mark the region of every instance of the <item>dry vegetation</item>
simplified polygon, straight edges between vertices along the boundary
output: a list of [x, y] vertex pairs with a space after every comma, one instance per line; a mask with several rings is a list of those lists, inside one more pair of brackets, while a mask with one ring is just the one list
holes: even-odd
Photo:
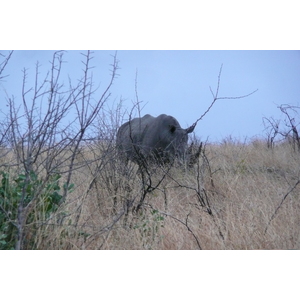
[[[288, 118], [287, 131], [282, 131], [275, 120], [267, 119], [269, 134], [266, 140], [256, 140], [249, 143], [227, 140], [220, 144], [205, 144], [200, 155], [192, 168], [178, 163], [172, 166], [147, 166], [141, 171], [134, 162], [125, 164], [117, 154], [115, 147], [115, 134], [124, 116], [120, 104], [116, 108], [107, 109], [105, 105], [110, 96], [110, 88], [117, 74], [118, 62], [115, 54], [111, 68], [111, 81], [97, 99], [94, 95], [91, 67], [92, 53], [84, 54], [83, 76], [77, 83], [66, 88], [59, 82], [63, 60], [63, 52], [55, 52], [49, 72], [44, 79], [38, 78], [40, 65], [36, 65], [36, 80], [32, 87], [27, 87], [27, 73], [24, 69], [22, 93], [22, 103], [18, 105], [12, 96], [7, 98], [7, 112], [0, 121], [0, 249], [300, 249], [300, 183], [299, 128], [291, 114], [291, 110], [297, 114], [299, 107], [281, 107]], [[218, 98], [221, 70], [217, 88], [210, 106], [195, 124], [209, 111]], [[0, 65], [0, 77], [10, 58], [10, 52]], [[280, 134], [284, 140], [276, 142], [275, 137]], [[138, 97], [134, 107], [139, 109]], [[75, 119], [69, 123], [70, 115]]]
[[[111, 146], [101, 145], [85, 146], [76, 159], [78, 163], [93, 161], [73, 173], [74, 190], [68, 194], [65, 203], [42, 224], [27, 224], [26, 228], [28, 232], [34, 227], [34, 235], [25, 247], [37, 249], [217, 249], [300, 249], [300, 237], [299, 233], [300, 219], [299, 167], [300, 163], [299, 153], [295, 152], [288, 143], [283, 143], [272, 149], [267, 148], [267, 143], [263, 141], [255, 141], [248, 144], [233, 142], [225, 142], [220, 145], [206, 145], [198, 164], [193, 169], [175, 168], [168, 170], [158, 168], [151, 173], [153, 185], [165, 177], [156, 189], [147, 192], [141, 210], [134, 210], [145, 190], [136, 166], [132, 163], [126, 166], [115, 157], [111, 156], [114, 152]], [[109, 149], [110, 155], [104, 155], [104, 148]], [[200, 196], [206, 205], [201, 205]]]

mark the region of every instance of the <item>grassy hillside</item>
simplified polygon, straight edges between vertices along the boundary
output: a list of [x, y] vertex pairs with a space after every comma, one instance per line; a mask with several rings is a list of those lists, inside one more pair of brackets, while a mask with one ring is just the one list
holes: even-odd
[[[166, 168], [149, 169], [142, 178], [136, 165], [132, 163], [126, 166], [114, 155], [113, 147], [101, 144], [83, 147], [76, 159], [71, 179], [74, 185], [70, 190], [65, 201], [56, 209], [49, 210], [49, 206], [30, 207], [31, 217], [26, 220], [24, 247], [28, 249], [300, 249], [300, 159], [299, 152], [294, 151], [288, 143], [280, 144], [269, 150], [265, 141], [255, 141], [246, 144], [229, 141], [218, 145], [214, 144], [206, 145], [196, 165], [191, 169], [175, 166], [170, 169]], [[9, 153], [2, 157], [2, 170], [8, 170], [3, 161], [8, 161], [9, 155], [13, 161], [13, 154]], [[62, 186], [66, 179], [61, 167], [61, 176], [57, 181], [57, 186]], [[10, 166], [8, 174], [18, 174], [19, 170]], [[66, 157], [65, 152], [56, 157], [58, 162]], [[50, 195], [56, 195], [52, 189]], [[43, 178], [43, 171], [38, 175]], [[64, 189], [57, 189], [58, 194]]]
[[[30, 83], [31, 73], [24, 69], [20, 96], [10, 96], [6, 93], [0, 125], [0, 249], [300, 249], [299, 225], [300, 154], [299, 121], [299, 107], [285, 104], [279, 106], [283, 119], [263, 118], [267, 140], [248, 143], [235, 142], [229, 139], [220, 144], [206, 144], [192, 168], [178, 163], [172, 166], [155, 166], [145, 162], [141, 171], [135, 163], [125, 164], [116, 153], [114, 143], [117, 130], [125, 121], [140, 114], [142, 109], [137, 93], [131, 109], [122, 106], [123, 99], [111, 105], [111, 88], [118, 74], [119, 64], [116, 53], [112, 58], [109, 77], [106, 86], [94, 90], [99, 84], [93, 80], [93, 53], [89, 51], [82, 56], [82, 73], [78, 80], [65, 84], [62, 78], [65, 52], [59, 51], [53, 54], [49, 70], [43, 77], [39, 64], [36, 65], [34, 80]], [[216, 91], [212, 91], [213, 101], [194, 125], [208, 113], [218, 99], [222, 67], [219, 74]], [[2, 73], [13, 52], [9, 52], [1, 58]], [[251, 93], [234, 99], [248, 97]]]

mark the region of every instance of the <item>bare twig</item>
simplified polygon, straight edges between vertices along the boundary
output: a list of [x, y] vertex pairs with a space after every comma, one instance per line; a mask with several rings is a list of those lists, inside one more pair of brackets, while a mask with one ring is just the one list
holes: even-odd
[[217, 100], [221, 100], [227, 99], [225, 100], [241, 99], [249, 96], [255, 93], [255, 92], [259, 90], [257, 89], [250, 93], [245, 95], [234, 97], [220, 97], [218, 96], [219, 92], [221, 77], [222, 70], [223, 66], [223, 64], [222, 64], [219, 71], [218, 80], [216, 91], [215, 94], [210, 86], [210, 90], [213, 97], [213, 100], [210, 105], [204, 113], [193, 123], [192, 127], [195, 127], [199, 121], [203, 119], [205, 115], [209, 112]]
[[[88, 163], [85, 159], [81, 165], [76, 159], [80, 152], [80, 146], [93, 122], [103, 108], [103, 106], [110, 97], [110, 89], [117, 75], [118, 63], [116, 53], [113, 59], [110, 81], [97, 102], [93, 100], [92, 95], [95, 91], [93, 87], [93, 78], [91, 72], [92, 53], [83, 54], [85, 59], [84, 63], [83, 78], [74, 87], [70, 84], [69, 88], [65, 89], [64, 84], [60, 83], [61, 79], [63, 59], [64, 52], [58, 51], [53, 53], [50, 70], [41, 81], [40, 76], [40, 64], [36, 64], [34, 83], [28, 87], [28, 71], [23, 69], [22, 100], [20, 107], [16, 107], [14, 97], [8, 97], [7, 103], [8, 111], [6, 128], [1, 130], [5, 135], [17, 157], [17, 172], [25, 172], [22, 190], [19, 194], [17, 206], [16, 219], [12, 220], [6, 218], [8, 222], [16, 227], [18, 232], [15, 248], [22, 249], [25, 231], [27, 225], [29, 213], [43, 202], [42, 192], [49, 187], [51, 175], [56, 174], [66, 174], [66, 181], [64, 185], [61, 202], [65, 200], [70, 190], [72, 176], [75, 170]], [[64, 120], [71, 110], [78, 113], [68, 124]], [[38, 180], [38, 187], [31, 191], [33, 184], [33, 180]], [[1, 73], [12, 53], [0, 67]], [[36, 178], [32, 179], [32, 173]], [[38, 222], [33, 226], [38, 226]]]
[[[185, 226], [190, 233], [191, 233], [195, 240], [197, 244], [199, 249], [202, 250], [202, 248], [199, 241], [198, 237], [195, 234], [191, 228], [188, 224], [188, 222], [189, 216], [191, 212], [189, 212], [186, 216], [185, 221], [183, 221], [166, 212], [155, 209], [156, 211], [160, 214], [164, 215], [171, 218]], [[148, 206], [152, 209], [154, 209], [152, 206], [153, 205], [148, 204]]]
[[275, 210], [268, 223], [265, 229], [264, 233], [266, 233], [268, 229], [270, 224], [273, 220], [278, 212], [278, 211], [283, 204], [287, 197], [295, 190], [298, 185], [299, 183], [300, 185], [300, 180], [299, 178], [296, 182], [288, 191], [280, 202], [276, 209]]
[[0, 61], [0, 80], [1, 80], [9, 75], [3, 76], [1, 76], [1, 74], [2, 74], [10, 59], [13, 53], [13, 51], [10, 51], [7, 56], [5, 56], [1, 54], [1, 56], [4, 56], [4, 59], [1, 63]]

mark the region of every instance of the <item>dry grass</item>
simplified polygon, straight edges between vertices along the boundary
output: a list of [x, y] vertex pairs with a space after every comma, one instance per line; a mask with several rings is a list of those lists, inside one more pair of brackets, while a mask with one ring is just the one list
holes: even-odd
[[[133, 163], [126, 167], [114, 157], [106, 156], [105, 163], [100, 159], [88, 164], [73, 173], [72, 181], [75, 185], [75, 190], [69, 194], [67, 201], [51, 218], [48, 222], [39, 228], [35, 236], [34, 246], [38, 249], [200, 249], [264, 249], [300, 249], [300, 184], [296, 185], [300, 177], [300, 156], [290, 148], [289, 144], [282, 144], [268, 150], [264, 141], [255, 141], [247, 144], [229, 142], [218, 145], [206, 145], [205, 155], [200, 158], [199, 163], [193, 170], [171, 169], [158, 188], [146, 194], [144, 204], [139, 211], [133, 212], [145, 189], [136, 167]], [[77, 162], [87, 162], [103, 157], [103, 149], [94, 148], [83, 149]], [[154, 170], [151, 179], [154, 186], [165, 174], [164, 170]], [[208, 214], [207, 207], [202, 207], [198, 195], [208, 202], [212, 210], [212, 214]], [[130, 201], [134, 206], [127, 206]]]

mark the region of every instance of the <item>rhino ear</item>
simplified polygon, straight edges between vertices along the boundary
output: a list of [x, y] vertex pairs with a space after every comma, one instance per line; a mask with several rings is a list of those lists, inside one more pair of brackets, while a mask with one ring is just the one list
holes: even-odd
[[171, 133], [174, 133], [176, 129], [177, 128], [173, 125], [169, 125], [169, 129]]

